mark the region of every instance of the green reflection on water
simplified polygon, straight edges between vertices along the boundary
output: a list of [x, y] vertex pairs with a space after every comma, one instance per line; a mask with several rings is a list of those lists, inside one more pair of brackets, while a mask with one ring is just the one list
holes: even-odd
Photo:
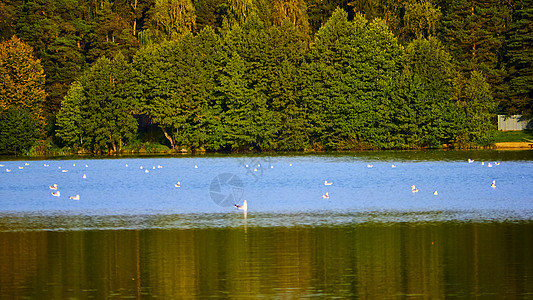
[[428, 298], [491, 296], [498, 298], [532, 298], [533, 292], [533, 222], [462, 223], [456, 222], [436, 223], [371, 223], [341, 226], [295, 227], [272, 227], [121, 230], [0, 232], [0, 299], [36, 298], [58, 299], [69, 298], [157, 297], [165, 299], [199, 297], [236, 297], [299, 298], [314, 297], [387, 298], [407, 295]]

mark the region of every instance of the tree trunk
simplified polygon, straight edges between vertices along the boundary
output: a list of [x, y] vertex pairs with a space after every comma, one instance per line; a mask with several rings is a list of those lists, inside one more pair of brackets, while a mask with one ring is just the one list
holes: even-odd
[[174, 141], [171, 136], [167, 133], [165, 129], [161, 127], [162, 130], [166, 138], [170, 141], [171, 147], [171, 149], [174, 149], [175, 147]]

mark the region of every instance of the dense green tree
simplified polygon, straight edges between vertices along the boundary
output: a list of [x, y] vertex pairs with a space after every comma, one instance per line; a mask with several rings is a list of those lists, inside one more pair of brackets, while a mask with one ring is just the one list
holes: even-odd
[[149, 11], [150, 19], [146, 26], [147, 30], [143, 35], [148, 35], [150, 40], [157, 42], [168, 40], [177, 40], [182, 36], [194, 30], [196, 23], [196, 15], [194, 6], [191, 0], [155, 0], [155, 4]]
[[57, 127], [56, 136], [61, 139], [63, 143], [74, 148], [83, 148], [84, 135], [88, 134], [84, 132], [84, 115], [81, 110], [82, 107], [87, 101], [83, 87], [78, 81], [72, 83], [71, 87], [66, 95], [64, 100], [61, 104], [61, 108], [57, 115]]
[[21, 152], [28, 151], [35, 143], [38, 137], [38, 131], [37, 124], [31, 113], [25, 108], [12, 107], [3, 111], [0, 110], [0, 153], [9, 154], [20, 154]]
[[214, 78], [220, 56], [220, 40], [210, 27], [206, 27], [195, 37], [191, 34], [187, 34], [179, 40], [165, 43], [160, 46], [142, 51], [135, 57], [134, 66], [142, 76], [142, 84], [145, 90], [144, 99], [145, 112], [162, 130], [169, 141], [171, 148], [184, 147], [195, 149], [200, 148], [205, 148], [213, 150], [218, 148], [216, 139], [212, 137], [216, 135], [219, 119], [215, 101], [212, 95], [214, 88]]
[[45, 82], [45, 76], [44, 71], [39, 60], [34, 58], [32, 48], [14, 35], [11, 39], [0, 43], [0, 109], [6, 110], [12, 108], [26, 109], [41, 126], [43, 119], [43, 103], [47, 95], [44, 88]]
[[313, 139], [318, 146], [323, 145], [326, 149], [353, 148], [360, 144], [367, 143], [373, 144], [377, 147], [392, 147], [387, 125], [391, 124], [392, 114], [391, 106], [395, 84], [400, 76], [401, 60], [403, 49], [383, 21], [377, 19], [368, 23], [363, 16], [357, 15], [352, 22], [348, 21], [346, 12], [338, 8], [316, 35], [315, 44], [311, 47], [308, 59], [308, 79], [306, 97], [309, 109], [309, 117], [314, 130]]
[[[138, 100], [140, 96], [140, 91], [135, 72], [120, 53], [112, 61], [104, 57], [99, 59], [80, 79], [80, 84], [73, 84], [58, 119], [58, 130], [60, 136], [67, 145], [75, 147], [79, 143], [84, 149], [94, 152], [121, 151], [122, 146], [133, 138], [137, 128], [137, 122], [133, 115], [139, 108]], [[65, 132], [81, 125], [82, 129], [75, 132], [67, 133]]]
[[413, 41], [407, 46], [403, 60], [404, 68], [400, 84], [403, 94], [398, 100], [395, 115], [397, 117], [398, 131], [393, 133], [397, 138], [401, 138], [408, 148], [427, 147], [437, 147], [444, 143], [450, 143], [455, 138], [455, 124], [457, 116], [455, 103], [451, 101], [453, 90], [452, 80], [454, 76], [450, 55], [444, 49], [443, 45], [434, 36], [428, 39], [420, 38]]
[[403, 26], [402, 33], [402, 38], [410, 40], [423, 37], [427, 38], [430, 36], [435, 36], [437, 31], [435, 30], [439, 27], [442, 15], [440, 8], [436, 7], [431, 0], [425, 0], [421, 2], [415, 1], [409, 1], [404, 4]]
[[506, 61], [509, 69], [508, 86], [508, 91], [509, 97], [506, 98], [502, 104], [503, 111], [508, 114], [522, 114], [528, 117], [533, 117], [533, 1], [529, 0], [516, 1], [513, 14], [513, 21], [508, 33]]
[[459, 123], [456, 143], [461, 146], [468, 147], [477, 145], [488, 146], [493, 142], [494, 134], [494, 113], [496, 105], [493, 100], [489, 84], [487, 83], [483, 74], [474, 71], [466, 78], [461, 75], [454, 79], [454, 91], [453, 100], [455, 100], [459, 111], [458, 118], [455, 120]]
[[497, 101], [504, 98], [502, 89], [506, 71], [502, 64], [503, 49], [505, 34], [509, 27], [511, 10], [506, 1], [500, 0], [474, 1], [460, 0], [455, 0], [446, 8], [442, 22], [441, 32], [440, 36], [449, 50], [464, 77], [468, 77], [470, 72], [475, 71], [481, 72], [486, 78]]

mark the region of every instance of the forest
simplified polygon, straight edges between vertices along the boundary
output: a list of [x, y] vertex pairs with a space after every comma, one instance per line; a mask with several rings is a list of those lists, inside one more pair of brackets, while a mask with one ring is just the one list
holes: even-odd
[[467, 148], [488, 146], [493, 143], [496, 114], [533, 116], [533, 0], [125, 0], [1, 0], [0, 5], [0, 153], [31, 155], [53, 153], [124, 153], [144, 151], [189, 152], [323, 151], [373, 149]]

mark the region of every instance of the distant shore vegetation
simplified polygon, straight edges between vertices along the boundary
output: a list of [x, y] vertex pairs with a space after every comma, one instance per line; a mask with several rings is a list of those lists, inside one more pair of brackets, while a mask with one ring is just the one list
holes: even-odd
[[0, 154], [190, 152], [324, 151], [374, 149], [470, 148], [492, 146], [496, 137], [495, 114], [520, 114], [531, 118], [533, 105], [533, 47], [533, 0], [489, 1], [388, 0], [384, 1], [254, 0], [117, 0], [23, 1], [11, 0], [0, 4], [0, 124]]

